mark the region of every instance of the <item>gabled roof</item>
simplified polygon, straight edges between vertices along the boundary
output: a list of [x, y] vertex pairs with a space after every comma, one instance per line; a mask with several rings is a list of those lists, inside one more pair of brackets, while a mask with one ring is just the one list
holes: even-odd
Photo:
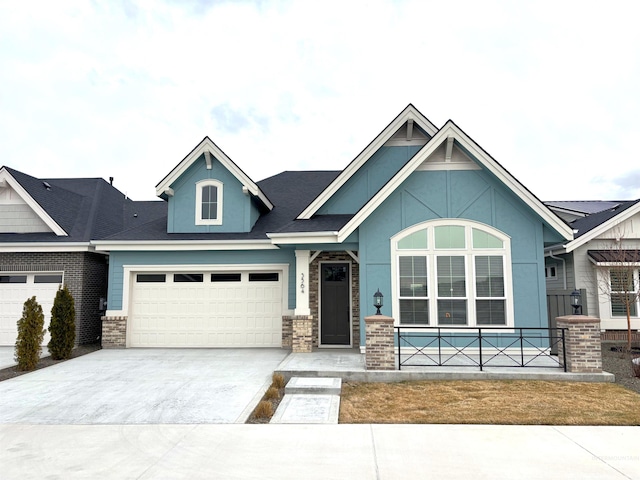
[[[256, 242], [263, 241], [271, 244], [266, 233], [288, 229], [302, 209], [338, 175], [339, 171], [286, 171], [258, 182], [259, 187], [274, 203], [272, 211], [262, 214], [250, 232], [242, 233], [167, 233], [166, 224], [166, 202], [151, 202], [165, 204], [164, 217], [138, 225], [114, 234], [104, 239], [93, 242], [99, 247], [113, 249], [121, 243], [130, 245], [133, 241], [141, 244], [174, 245], [181, 242], [190, 243], [201, 241], [210, 246], [217, 243], [224, 245], [229, 249], [233, 249], [233, 241], [239, 247], [245, 242]], [[342, 225], [347, 221], [342, 218], [337, 220]], [[337, 221], [326, 218], [321, 222]]]
[[56, 236], [68, 236], [79, 207], [80, 197], [64, 189], [52, 189], [50, 184], [3, 165], [0, 169], [0, 181], [6, 182], [17, 194], [51, 230]]
[[207, 168], [211, 168], [211, 154], [233, 175], [246, 187], [251, 195], [258, 198], [268, 210], [273, 209], [273, 205], [269, 199], [259, 187], [208, 137], [205, 137], [179, 164], [156, 185], [156, 194], [161, 197], [166, 198], [167, 192], [170, 192], [171, 186], [200, 156], [204, 155], [207, 162]]
[[401, 127], [408, 121], [413, 121], [418, 127], [423, 129], [428, 135], [433, 136], [438, 129], [410, 103], [371, 143], [340, 173], [340, 175], [307, 206], [298, 217], [299, 220], [306, 220], [311, 219], [314, 214], [362, 167], [397, 131]]
[[[572, 229], [486, 152], [450, 119], [405, 165], [390, 181], [386, 184], [341, 228], [337, 231], [323, 231], [324, 241], [331, 242], [342, 242], [357, 229], [360, 224], [387, 198], [427, 159], [439, 148], [441, 144], [451, 138], [485, 168], [499, 179], [508, 188], [520, 198], [554, 230], [568, 240], [573, 238]], [[305, 242], [304, 238], [296, 240], [295, 233], [278, 233], [268, 235], [277, 243], [294, 243], [298, 241]], [[317, 237], [308, 239], [309, 243], [318, 241]], [[333, 188], [334, 182], [321, 195]], [[303, 214], [297, 218], [301, 219]]]
[[574, 221], [570, 224], [574, 231], [574, 240], [563, 246], [567, 253], [572, 251], [604, 233], [618, 224], [626, 220], [640, 211], [640, 199], [635, 201], [621, 202], [616, 207], [605, 210]]
[[0, 179], [5, 180], [21, 197], [40, 218], [46, 219], [59, 229], [50, 232], [28, 233], [0, 233], [0, 246], [5, 249], [11, 249], [18, 245], [72, 244], [89, 246], [90, 240], [106, 237], [135, 224], [145, 223], [153, 219], [166, 216], [166, 202], [159, 201], [147, 202], [135, 202], [128, 198], [102, 178], [75, 178], [39, 179], [5, 166], [0, 169]]

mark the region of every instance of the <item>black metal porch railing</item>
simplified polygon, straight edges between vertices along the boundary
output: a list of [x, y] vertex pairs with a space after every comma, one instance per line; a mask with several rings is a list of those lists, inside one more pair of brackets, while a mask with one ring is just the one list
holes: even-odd
[[[423, 366], [479, 367], [480, 371], [485, 367], [513, 367], [562, 368], [567, 371], [565, 340], [566, 328], [526, 328], [500, 329], [488, 327], [439, 327], [417, 326], [395, 326], [398, 351], [398, 370], [405, 366]], [[550, 352], [559, 350], [558, 346], [562, 346], [562, 359]]]

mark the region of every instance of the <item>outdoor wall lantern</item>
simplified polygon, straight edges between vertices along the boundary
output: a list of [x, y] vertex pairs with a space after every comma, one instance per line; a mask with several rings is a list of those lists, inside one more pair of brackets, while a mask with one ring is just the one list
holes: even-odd
[[576, 315], [582, 315], [581, 295], [580, 291], [576, 289], [570, 294], [571, 304], [571, 305], [574, 311], [573, 314]]
[[381, 315], [380, 309], [383, 307], [383, 295], [378, 289], [376, 293], [375, 292], [373, 296], [374, 298], [374, 306], [377, 310], [376, 315]]

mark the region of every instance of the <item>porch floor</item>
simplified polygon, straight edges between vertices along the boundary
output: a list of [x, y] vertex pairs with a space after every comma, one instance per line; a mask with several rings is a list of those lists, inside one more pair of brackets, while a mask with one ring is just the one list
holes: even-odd
[[[478, 366], [462, 366], [471, 363], [471, 359], [455, 359], [457, 364], [449, 366], [402, 366], [402, 370], [397, 370], [397, 355], [395, 364], [396, 371], [365, 370], [365, 356], [357, 349], [315, 349], [310, 353], [290, 353], [275, 370], [288, 379], [294, 376], [303, 377], [340, 377], [344, 381], [375, 382], [393, 382], [423, 380], [534, 380], [593, 382], [614, 382], [614, 375], [606, 372], [598, 373], [565, 373], [561, 367], [553, 367], [553, 363], [549, 363], [550, 367], [529, 366], [525, 367], [493, 366], [485, 366], [481, 372]], [[542, 362], [543, 358], [535, 361]], [[405, 353], [402, 361], [406, 359]]]

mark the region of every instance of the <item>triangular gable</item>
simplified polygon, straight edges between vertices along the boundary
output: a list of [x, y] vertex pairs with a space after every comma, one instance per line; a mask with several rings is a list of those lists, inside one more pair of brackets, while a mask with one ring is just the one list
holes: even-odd
[[[58, 236], [68, 236], [68, 234], [31, 195], [23, 185], [9, 172], [5, 166], [0, 168], [0, 189], [9, 188], [15, 192], [18, 196], [44, 224], [47, 228]], [[52, 188], [46, 182], [42, 181], [41, 185], [43, 189]]]
[[478, 161], [484, 167], [498, 178], [509, 189], [520, 198], [550, 226], [567, 240], [571, 240], [573, 236], [571, 228], [567, 225], [535, 196], [518, 181], [453, 122], [449, 120], [413, 158], [362, 208], [354, 216], [338, 233], [337, 241], [342, 242], [357, 229], [360, 224], [416, 170], [446, 142], [451, 138]]
[[616, 215], [613, 216], [604, 221], [600, 224], [592, 228], [587, 232], [579, 236], [574, 240], [564, 246], [566, 253], [568, 253], [585, 244], [592, 240], [597, 238], [629, 219], [640, 212], [640, 200], [636, 200], [636, 201]]
[[399, 129], [407, 122], [416, 130], [419, 128], [423, 130], [430, 136], [434, 136], [438, 129], [423, 115], [410, 103], [337, 177], [325, 190], [318, 195], [314, 201], [301, 212], [297, 219], [302, 220], [310, 219], [382, 146], [389, 141], [394, 141]]
[[269, 211], [273, 209], [273, 205], [259, 187], [208, 137], [205, 137], [165, 178], [156, 185], [156, 195], [164, 198], [168, 195], [172, 195], [171, 186], [200, 156], [204, 155], [207, 162], [207, 168], [211, 169], [211, 163], [216, 159], [233, 175], [246, 187], [248, 192], [259, 199]]

